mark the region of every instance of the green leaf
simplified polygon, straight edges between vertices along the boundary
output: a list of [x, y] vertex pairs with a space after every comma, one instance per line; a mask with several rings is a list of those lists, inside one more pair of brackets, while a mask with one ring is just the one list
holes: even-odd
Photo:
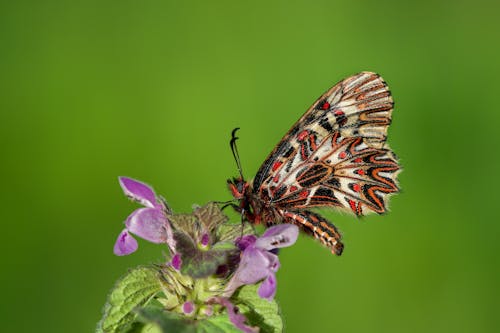
[[127, 333], [162, 333], [161, 329], [156, 325], [152, 323], [146, 323], [135, 321], [132, 325], [126, 332]]
[[195, 321], [191, 320], [174, 313], [166, 311], [158, 307], [148, 307], [150, 306], [143, 308], [138, 311], [140, 321], [144, 322], [148, 324], [153, 324], [157, 328], [159, 333], [196, 333]]
[[123, 332], [129, 329], [136, 316], [133, 310], [137, 307], [143, 306], [157, 293], [161, 291], [161, 287], [157, 270], [151, 267], [140, 267], [132, 270], [118, 281], [110, 293], [106, 304], [104, 308], [104, 313], [102, 318], [98, 325], [97, 330], [98, 333], [114, 333]]
[[182, 263], [181, 272], [194, 278], [203, 278], [215, 274], [219, 266], [226, 263], [229, 254], [236, 250], [236, 248], [233, 244], [224, 242], [216, 244], [214, 247], [208, 250], [199, 249], [191, 238], [187, 234], [177, 231], [174, 234], [174, 238], [176, 242], [176, 249], [181, 255]]
[[233, 304], [237, 305], [241, 313], [246, 316], [247, 322], [251, 324], [251, 326], [256, 326], [260, 327], [260, 333], [277, 333], [283, 331], [283, 324], [278, 305], [275, 300], [271, 301], [271, 302], [258, 296], [257, 291], [259, 285], [247, 285], [242, 287], [232, 298]]
[[200, 320], [194, 320], [183, 317], [181, 315], [166, 311], [165, 311], [160, 308], [149, 306], [138, 311], [140, 323], [135, 323], [137, 327], [144, 329], [148, 327], [148, 331], [143, 330], [129, 331], [126, 333], [211, 333], [240, 333], [242, 332], [231, 323], [227, 314], [215, 316]]
[[223, 314], [225, 315], [220, 315], [208, 318], [204, 320], [199, 321], [196, 333], [241, 333], [241, 331], [234, 326], [229, 319], [228, 314]]

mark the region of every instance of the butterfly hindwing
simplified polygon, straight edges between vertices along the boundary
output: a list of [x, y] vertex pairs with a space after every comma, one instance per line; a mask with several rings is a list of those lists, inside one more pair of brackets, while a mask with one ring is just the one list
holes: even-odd
[[[261, 186], [261, 191], [266, 192], [273, 205], [290, 209], [304, 209], [317, 206], [328, 206], [347, 209], [358, 216], [370, 211], [381, 213], [386, 211], [386, 202], [389, 195], [398, 191], [396, 178], [399, 167], [395, 158], [390, 150], [373, 148], [366, 145], [361, 138], [343, 138], [336, 132], [319, 143], [315, 144], [317, 150], [311, 151], [308, 158], [304, 162], [300, 156], [297, 161], [291, 160], [284, 164], [270, 177], [264, 182], [265, 186]], [[298, 151], [306, 149], [303, 143]]]

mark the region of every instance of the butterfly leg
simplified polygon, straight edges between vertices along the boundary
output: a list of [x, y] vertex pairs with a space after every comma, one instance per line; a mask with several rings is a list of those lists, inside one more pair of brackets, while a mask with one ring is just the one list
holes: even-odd
[[306, 233], [311, 235], [318, 239], [321, 243], [331, 249], [332, 253], [337, 255], [341, 255], [343, 250], [344, 244], [340, 241], [341, 235], [335, 226], [324, 218], [319, 215], [309, 211], [282, 211], [285, 222], [297, 225], [300, 228]]
[[224, 202], [217, 202], [218, 204], [222, 204], [221, 210], [223, 210], [228, 207], [232, 207], [234, 210], [240, 214], [241, 230], [241, 237], [243, 236], [245, 219], [248, 221], [254, 232], [255, 233], [256, 233], [255, 226], [253, 222], [255, 218], [244, 208], [241, 207], [241, 206], [234, 203], [234, 199], [230, 201]]

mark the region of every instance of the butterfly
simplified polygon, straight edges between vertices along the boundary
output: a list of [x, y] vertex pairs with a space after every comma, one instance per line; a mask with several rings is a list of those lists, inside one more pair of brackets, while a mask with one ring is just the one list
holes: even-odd
[[387, 84], [378, 74], [371, 72], [361, 72], [339, 82], [319, 97], [285, 135], [266, 159], [251, 182], [244, 180], [235, 143], [237, 139], [234, 130], [231, 145], [240, 173], [239, 178], [228, 179], [228, 186], [234, 198], [239, 201], [239, 205], [233, 205], [250, 223], [270, 225], [281, 223], [291, 223], [313, 236], [337, 255], [341, 255], [344, 247], [338, 229], [324, 217], [309, 209], [317, 207], [332, 207], [350, 212], [357, 216], [372, 212], [381, 214], [386, 212], [389, 197], [399, 191], [397, 176], [401, 169], [396, 156], [385, 143], [394, 103]]

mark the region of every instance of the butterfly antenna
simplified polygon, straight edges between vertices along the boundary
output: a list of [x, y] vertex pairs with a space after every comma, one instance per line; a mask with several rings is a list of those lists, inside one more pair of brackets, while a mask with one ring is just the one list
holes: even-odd
[[241, 128], [234, 128], [231, 134], [230, 146], [233, 154], [233, 156], [236, 162], [239, 173], [240, 173], [241, 179], [244, 179], [242, 169], [238, 151], [237, 147], [236, 142], [238, 139], [238, 137], [236, 137], [236, 132]]

